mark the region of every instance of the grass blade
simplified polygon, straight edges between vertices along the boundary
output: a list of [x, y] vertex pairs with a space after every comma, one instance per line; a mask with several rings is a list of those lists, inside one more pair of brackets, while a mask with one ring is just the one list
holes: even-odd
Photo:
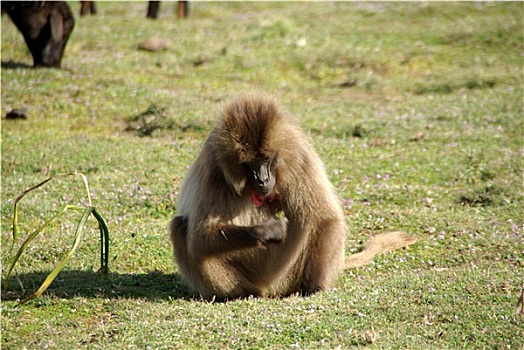
[[29, 244], [36, 236], [42, 232], [45, 227], [69, 210], [84, 210], [84, 207], [68, 205], [64, 207], [64, 208], [42, 224], [42, 225], [33, 231], [29, 236], [23, 243], [17, 252], [14, 259], [10, 266], [5, 279], [4, 289], [7, 289], [9, 279], [14, 268], [17, 262]]
[[14, 204], [13, 223], [13, 241], [16, 242], [18, 235], [18, 224], [17, 226], [18, 218], [18, 202], [26, 195], [30, 192], [40, 187], [56, 177], [67, 176], [81, 176], [83, 180], [86, 191], [89, 206], [92, 207], [92, 201], [90, 193], [89, 186], [87, 178], [84, 174], [76, 172], [72, 172], [70, 173], [60, 173], [53, 176], [27, 189], [20, 194], [15, 200]]
[[90, 193], [89, 186], [87, 178], [84, 174], [74, 172], [76, 173], [71, 173], [68, 175], [77, 175], [82, 177], [86, 191], [86, 192], [88, 199], [88, 203], [89, 207], [92, 207], [92, 201]]
[[49, 181], [53, 179], [53, 177], [51, 177], [41, 182], [36, 185], [29, 188], [22, 192], [15, 200], [14, 204], [13, 223], [13, 243], [15, 243], [17, 239], [18, 235], [18, 227], [17, 223], [18, 219], [18, 202], [27, 194], [35, 189], [39, 188], [40, 187]]
[[47, 289], [54, 279], [67, 263], [75, 252], [78, 247], [82, 237], [83, 229], [88, 218], [90, 216], [94, 209], [93, 207], [86, 207], [82, 216], [77, 226], [74, 243], [71, 249], [64, 259], [58, 264], [55, 268], [47, 277], [42, 284], [40, 288], [27, 298], [22, 301], [21, 304], [25, 303], [38, 297]]
[[101, 251], [101, 266], [99, 271], [100, 275], [105, 276], [109, 274], [109, 266], [108, 268], [109, 260], [109, 232], [106, 223], [102, 217], [94, 207], [92, 212], [99, 224], [100, 231]]
[[57, 174], [33, 186], [28, 188], [17, 197], [14, 203], [13, 228], [13, 244], [16, 243], [18, 236], [18, 203], [30, 192], [42, 186], [56, 177], [67, 176], [81, 176], [84, 184], [88, 200], [89, 206], [67, 205], [31, 233], [18, 250], [8, 270], [5, 280], [4, 288], [7, 289], [9, 280], [16, 264], [26, 249], [30, 242], [48, 226], [52, 222], [69, 210], [83, 211], [83, 214], [77, 226], [75, 234], [75, 240], [72, 248], [64, 259], [47, 277], [39, 289], [21, 303], [25, 303], [38, 297], [44, 292], [76, 251], [83, 235], [83, 229], [88, 218], [92, 213], [98, 221], [100, 231], [101, 247], [101, 266], [99, 272], [101, 276], [107, 276], [109, 272], [109, 232], [105, 221], [92, 205], [92, 201], [87, 178], [84, 174], [76, 172], [65, 173]]

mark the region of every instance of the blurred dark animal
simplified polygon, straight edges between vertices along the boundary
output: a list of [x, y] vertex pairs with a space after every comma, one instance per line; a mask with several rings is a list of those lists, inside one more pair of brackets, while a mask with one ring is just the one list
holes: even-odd
[[69, 7], [65, 2], [59, 1], [1, 1], [2, 12], [5, 11], [22, 34], [31, 53], [35, 67], [60, 67], [61, 61], [66, 44], [73, 29], [75, 21], [72, 13]]
[[97, 12], [96, 8], [95, 1], [79, 1], [81, 2], [80, 15], [81, 16], [87, 15], [88, 14], [95, 15]]
[[[160, 9], [160, 1], [149, 1], [147, 14], [147, 18], [155, 19], [158, 18], [158, 13]], [[189, 16], [189, 1], [178, 1], [178, 7], [177, 14], [179, 18], [185, 18]]]

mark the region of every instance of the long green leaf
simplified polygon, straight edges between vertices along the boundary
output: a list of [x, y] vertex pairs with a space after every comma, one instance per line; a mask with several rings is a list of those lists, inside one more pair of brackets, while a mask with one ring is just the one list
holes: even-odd
[[32, 232], [24, 242], [19, 249], [12, 262], [6, 276], [5, 280], [4, 289], [7, 289], [9, 279], [14, 268], [17, 262], [29, 244], [36, 236], [42, 232], [42, 230], [52, 222], [69, 210], [75, 210], [80, 211], [85, 210], [85, 207], [70, 205], [66, 205], [64, 208], [49, 219], [43, 224]]
[[46, 183], [52, 179], [52, 177], [43, 181], [38, 184], [27, 189], [20, 194], [15, 200], [14, 204], [13, 223], [13, 243], [17, 243], [16, 242], [18, 235], [18, 228], [17, 224], [18, 218], [18, 202], [28, 193], [38, 188]]
[[83, 229], [87, 220], [89, 216], [93, 212], [94, 208], [92, 207], [86, 207], [82, 216], [77, 226], [75, 234], [75, 239], [72, 248], [63, 260], [55, 268], [47, 277], [42, 284], [40, 288], [27, 298], [21, 302], [21, 304], [25, 303], [38, 297], [46, 290], [58, 274], [65, 266], [75, 252], [78, 247], [81, 240], [82, 236]]
[[101, 251], [101, 262], [100, 273], [103, 277], [109, 274], [109, 232], [105, 221], [92, 205], [92, 201], [87, 178], [84, 174], [76, 172], [57, 174], [27, 189], [18, 196], [14, 203], [13, 228], [13, 244], [16, 243], [18, 236], [18, 204], [21, 199], [30, 192], [40, 187], [56, 177], [63, 176], [81, 176], [85, 187], [89, 205], [87, 206], [66, 205], [64, 208], [54, 215], [42, 225], [32, 232], [19, 249], [8, 271], [4, 288], [7, 289], [9, 279], [17, 262], [29, 244], [36, 236], [42, 232], [45, 227], [69, 210], [83, 211], [83, 214], [78, 224], [75, 236], [75, 240], [71, 250], [66, 257], [47, 277], [39, 289], [23, 301], [23, 303], [27, 302], [38, 297], [45, 291], [75, 252], [78, 247], [82, 237], [83, 228], [91, 212], [99, 222]]
[[84, 174], [76, 172], [71, 172], [69, 173], [60, 173], [53, 176], [27, 189], [20, 194], [15, 200], [14, 204], [13, 223], [13, 241], [15, 244], [18, 237], [18, 224], [17, 226], [18, 218], [18, 202], [26, 195], [30, 192], [40, 187], [56, 177], [67, 176], [81, 176], [83, 180], [88, 200], [89, 206], [92, 206], [92, 201], [90, 193], [89, 186], [87, 178]]
[[82, 177], [86, 191], [86, 192], [88, 199], [88, 204], [91, 208], [92, 206], [92, 201], [89, 188], [87, 177], [84, 174], [75, 172], [76, 173], [69, 173], [72, 175], [77, 175]]
[[103, 277], [109, 274], [109, 232], [106, 223], [102, 217], [94, 207], [93, 209], [93, 214], [98, 221], [100, 230], [101, 252], [101, 262], [100, 273]]

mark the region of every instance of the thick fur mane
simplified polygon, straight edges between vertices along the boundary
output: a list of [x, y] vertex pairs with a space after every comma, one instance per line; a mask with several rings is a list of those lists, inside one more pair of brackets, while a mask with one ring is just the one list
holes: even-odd
[[[249, 296], [283, 296], [298, 292], [307, 294], [331, 288], [344, 267], [355, 267], [370, 263], [375, 255], [414, 243], [414, 239], [399, 231], [378, 236], [361, 252], [345, 261], [344, 255], [346, 232], [345, 220], [339, 198], [329, 180], [323, 164], [295, 119], [284, 110], [270, 97], [263, 95], [244, 95], [225, 106], [219, 120], [181, 186], [177, 206], [178, 212], [171, 224], [171, 236], [175, 257], [181, 273], [191, 287], [205, 297], [232, 298]], [[260, 183], [271, 183], [261, 191]]]
[[241, 98], [235, 100], [226, 105], [217, 126], [210, 136], [208, 146], [212, 149], [219, 167], [223, 169], [228, 182], [240, 195], [245, 184], [245, 176], [242, 165], [258, 158], [267, 158], [276, 157], [281, 160], [286, 158], [285, 152], [281, 152], [283, 144], [289, 145], [293, 140], [296, 120], [285, 111], [281, 109], [273, 98], [263, 95], [246, 95]]
[[236, 153], [238, 163], [242, 163], [250, 161], [258, 156], [268, 156], [277, 149], [279, 145], [274, 142], [279, 140], [275, 136], [276, 132], [290, 122], [291, 117], [278, 107], [277, 103], [271, 97], [256, 95], [248, 95], [236, 100], [226, 106], [216, 130], [216, 147], [222, 151], [226, 150], [235, 151], [227, 153]]

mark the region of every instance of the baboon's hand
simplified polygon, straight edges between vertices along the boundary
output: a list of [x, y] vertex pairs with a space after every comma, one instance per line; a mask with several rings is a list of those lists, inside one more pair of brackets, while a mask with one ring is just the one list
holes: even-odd
[[287, 230], [288, 219], [285, 217], [280, 218], [272, 217], [266, 221], [262, 224], [256, 227], [257, 237], [260, 243], [265, 244], [276, 243], [280, 243], [285, 237]]

